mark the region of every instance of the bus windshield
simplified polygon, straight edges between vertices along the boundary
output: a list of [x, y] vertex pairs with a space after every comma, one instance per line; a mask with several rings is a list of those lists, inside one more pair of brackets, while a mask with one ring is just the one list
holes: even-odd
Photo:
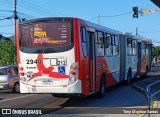
[[39, 22], [33, 23], [21, 24], [20, 27], [20, 45], [21, 47], [30, 48], [42, 48], [40, 47], [47, 48], [54, 48], [67, 46], [71, 44], [71, 33], [70, 22], [66, 22], [68, 21], [64, 22]]

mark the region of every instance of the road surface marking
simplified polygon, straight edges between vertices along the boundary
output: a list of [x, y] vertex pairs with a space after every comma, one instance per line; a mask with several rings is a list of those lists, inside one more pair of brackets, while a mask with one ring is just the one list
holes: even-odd
[[30, 95], [29, 95], [18, 97], [8, 99], [2, 100], [1, 99], [0, 104], [2, 102], [14, 100], [22, 98], [31, 96], [36, 95], [38, 94], [32, 94]]

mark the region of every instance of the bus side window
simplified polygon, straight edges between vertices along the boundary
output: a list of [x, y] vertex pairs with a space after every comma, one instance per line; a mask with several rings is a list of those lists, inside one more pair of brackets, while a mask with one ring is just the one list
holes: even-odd
[[145, 42], [141, 42], [141, 45], [142, 55], [146, 55], [146, 43]]
[[145, 47], [146, 51], [146, 55], [150, 54], [149, 53], [149, 43], [146, 43]]
[[95, 32], [97, 33], [97, 36], [96, 39], [97, 37], [96, 42], [96, 55], [99, 56], [104, 56], [104, 36], [103, 32], [97, 31], [99, 32]]
[[134, 39], [132, 39], [132, 53], [133, 55], [137, 55], [137, 41]]
[[105, 41], [104, 39], [105, 47], [105, 52], [106, 56], [111, 56], [113, 52], [113, 50], [111, 42], [111, 35], [109, 34], [105, 34]]
[[132, 55], [132, 39], [131, 38], [127, 38], [127, 53], [128, 55]]
[[118, 37], [119, 36], [115, 35], [111, 37], [114, 38], [111, 40], [115, 40], [113, 42], [113, 55], [119, 55], [119, 42]]
[[86, 32], [86, 28], [85, 27], [81, 27], [81, 38], [82, 46], [82, 50], [84, 57], [87, 57], [88, 56], [87, 49], [87, 41]]

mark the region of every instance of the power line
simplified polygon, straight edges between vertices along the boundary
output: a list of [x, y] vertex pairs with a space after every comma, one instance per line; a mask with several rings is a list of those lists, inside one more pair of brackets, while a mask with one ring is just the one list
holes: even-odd
[[0, 26], [1, 27], [6, 27], [15, 26], [13, 24], [11, 25], [6, 25]]
[[157, 10], [156, 11], [160, 12], [160, 10], [155, 9]]
[[[37, 7], [32, 7], [25, 4], [22, 4], [18, 3], [19, 7], [27, 9], [32, 11], [33, 12], [44, 14], [47, 15], [45, 14], [49, 14], [45, 12], [40, 9], [36, 8]], [[23, 2], [22, 0], [21, 2]]]
[[55, 11], [52, 11], [48, 9], [42, 7], [31, 3], [23, 0], [24, 1], [20, 1], [18, 4], [20, 8], [21, 7], [34, 11], [32, 12], [42, 13], [40, 14], [44, 14], [47, 15], [45, 14], [52, 15], [62, 15], [62, 14]]
[[6, 16], [0, 16], [0, 17], [4, 18], [2, 17], [8, 17]]
[[91, 21], [99, 17], [99, 15], [89, 20], [90, 21]]
[[[65, 16], [65, 15], [56, 11], [47, 9], [43, 7], [30, 3], [31, 4], [35, 6], [39, 7], [39, 8], [51, 13], [52, 14], [56, 14], [61, 16]], [[23, 0], [26, 2], [27, 2], [27, 1]], [[30, 2], [28, 2], [28, 3], [29, 3]]]
[[152, 31], [150, 32], [138, 32], [141, 33], [160, 33], [160, 31]]
[[[16, 12], [20, 15], [22, 15], [30, 19], [31, 17], [35, 17], [33, 16], [22, 13], [18, 12]], [[8, 0], [7, 0], [3, 1], [3, 2], [8, 4], [11, 8], [12, 10], [12, 7], [10, 3], [14, 4], [13, 3], [15, 2]], [[9, 12], [13, 13], [13, 11], [11, 10], [0, 10], [0, 11], [5, 12]], [[2, 17], [1, 15], [0, 17]], [[1, 0], [1, 2], [2, 2], [2, 1]], [[7, 16], [6, 15], [6, 17], [7, 17]]]
[[0, 32], [2, 34], [10, 34], [8, 35], [13, 34], [15, 33], [12, 33]]
[[[55, 15], [64, 16], [64, 14], [51, 10], [44, 8], [35, 4], [29, 3], [31, 2], [26, 1], [22, 0], [24, 1], [19, 1], [18, 3], [19, 7], [21, 7], [32, 11], [38, 13], [44, 14], [47, 15], [45, 14], [51, 15]], [[23, 18], [24, 16], [28, 18], [26, 19], [36, 18], [33, 16], [22, 13], [19, 12], [18, 14], [22, 16]], [[5, 0], [5, 4], [6, 3], [11, 7], [10, 3], [11, 4], [12, 4], [15, 2], [11, 0]], [[14, 12], [11, 10], [0, 10], [0, 11], [7, 12]]]
[[[65, 15], [56, 11], [50, 10], [43, 7], [39, 6], [35, 4], [33, 4], [29, 2], [28, 3], [28, 4], [33, 5], [35, 8], [35, 6], [39, 7], [39, 8], [44, 10], [45, 11], [49, 13], [50, 12], [52, 14], [56, 14], [62, 16], [63, 16]], [[26, 3], [28, 2], [26, 0], [22, 0]]]
[[0, 10], [2, 12], [12, 12], [14, 11], [8, 10]]
[[0, 0], [1, 2], [5, 3], [9, 3], [9, 2], [13, 4], [14, 2], [11, 0], [2, 0], [4, 1]]
[[4, 15], [2, 16], [6, 15], [4, 16], [8, 15], [7, 16], [11, 14], [1, 14], [0, 15]]
[[31, 15], [30, 15], [19, 12], [16, 12], [20, 15], [17, 16], [23, 16], [23, 19], [25, 17], [29, 19], [34, 18], [36, 17]]
[[[0, 0], [1, 3], [8, 3], [7, 0], [3, 1], [5, 0], [2, 1]], [[11, 2], [11, 1], [10, 0], [10, 2]]]
[[[17, 12], [18, 14], [24, 16], [28, 18], [36, 18], [34, 16], [23, 13], [19, 12]], [[9, 10], [0, 10], [0, 11], [5, 12], [9, 12], [13, 13], [13, 11]], [[4, 17], [2, 16], [0, 16], [0, 17]], [[7, 17], [6, 15], [5, 17]]]
[[1, 19], [0, 20], [0, 21], [8, 19], [12, 19], [14, 17], [12, 16], [8, 17], [5, 18]]
[[14, 25], [15, 25], [13, 21], [11, 20], [10, 20], [13, 26]]
[[5, 3], [7, 3], [12, 10], [12, 7], [10, 3], [6, 0], [5, 1]]
[[129, 12], [125, 13], [113, 15], [110, 15], [106, 16], [108, 15], [104, 16], [99, 15], [89, 20], [90, 21], [91, 21], [97, 18], [104, 17], [109, 17], [107, 18], [112, 17], [117, 17], [127, 15], [132, 13], [133, 12]]
[[117, 17], [127, 15], [132, 13], [133, 12], [128, 12], [126, 13], [114, 15], [104, 16], [99, 16], [102, 17]]

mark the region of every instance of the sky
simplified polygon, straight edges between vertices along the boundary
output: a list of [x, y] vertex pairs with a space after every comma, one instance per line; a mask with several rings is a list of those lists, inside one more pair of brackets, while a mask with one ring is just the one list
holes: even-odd
[[[160, 45], [160, 8], [159, 8], [153, 3], [149, 0], [17, 0], [17, 7], [18, 17], [21, 18], [32, 19], [46, 17], [75, 17], [79, 18], [95, 23], [99, 23], [99, 24], [109, 28], [123, 32], [128, 32], [134, 34], [136, 33], [136, 26], [138, 29], [138, 34], [144, 37], [152, 40], [154, 45], [156, 46]], [[0, 0], [0, 34], [1, 34], [5, 36], [9, 36], [14, 35], [14, 21], [13, 19], [9, 19], [1, 20], [7, 17], [11, 17], [13, 14], [14, 0]], [[145, 16], [141, 16], [140, 12], [138, 18], [133, 18], [132, 15], [132, 7], [138, 7], [139, 11], [143, 8], [148, 8], [149, 10], [154, 9], [158, 10], [154, 13], [149, 13], [149, 14]]]

